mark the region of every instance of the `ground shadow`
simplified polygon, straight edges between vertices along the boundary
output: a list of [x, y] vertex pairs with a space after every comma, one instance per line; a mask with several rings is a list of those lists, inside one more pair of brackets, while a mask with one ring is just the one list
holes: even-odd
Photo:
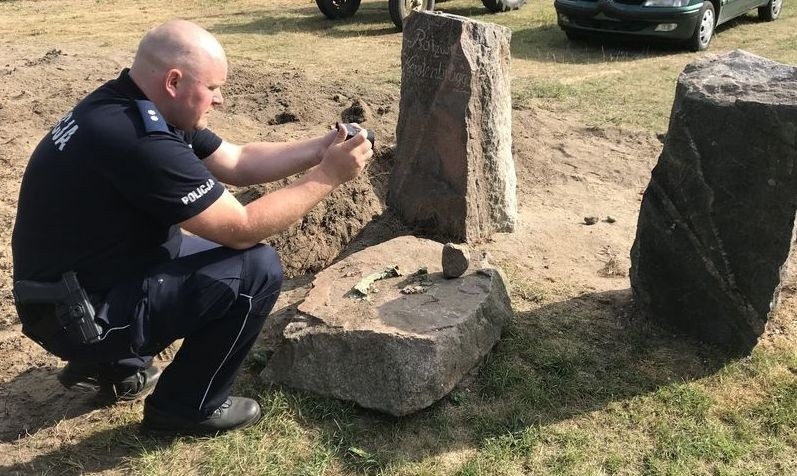
[[[293, 31], [322, 32], [326, 36], [333, 38], [339, 38], [401, 34], [390, 19], [387, 2], [383, 4], [374, 4], [362, 5], [352, 17], [337, 19], [327, 19], [318, 8], [301, 8], [291, 9], [291, 14], [283, 17], [273, 15], [273, 11], [257, 10], [238, 14], [231, 17], [245, 17], [246, 21], [233, 25], [219, 24], [208, 29], [213, 33], [243, 33], [267, 35], [278, 35], [287, 30]], [[227, 21], [231, 16], [226, 14], [217, 16]], [[367, 26], [369, 28], [357, 29], [357, 25]], [[203, 21], [207, 22], [212, 17], [203, 17]], [[380, 28], [374, 28], [375, 25], [384, 25]]]
[[[516, 58], [532, 59], [538, 61], [571, 64], [600, 64], [608, 61], [619, 62], [626, 62], [649, 58], [691, 53], [688, 47], [684, 42], [640, 38], [621, 35], [589, 35], [577, 40], [569, 40], [557, 24], [548, 24], [514, 31], [512, 35], [511, 42], [512, 56]], [[716, 34], [721, 34], [741, 24], [750, 24], [760, 22], [754, 16], [747, 15], [732, 20], [717, 27]]]
[[25, 474], [55, 474], [70, 475], [95, 474], [110, 470], [118, 469], [123, 462], [140, 454], [153, 452], [170, 444], [171, 439], [160, 439], [141, 436], [138, 424], [129, 424], [94, 433], [90, 437], [78, 439], [72, 444], [62, 444], [50, 451], [46, 451], [27, 462], [20, 462], [0, 467], [0, 474], [8, 475]]
[[[679, 54], [688, 51], [682, 44], [606, 35], [594, 36], [582, 41], [570, 41], [556, 23], [518, 29], [512, 33], [512, 57], [570, 64], [596, 64], [608, 61], [633, 61], [645, 58]], [[221, 23], [208, 28], [215, 34], [236, 33], [267, 35], [278, 35], [287, 30], [315, 32], [331, 38], [341, 38], [390, 35], [400, 35], [401, 31], [391, 22], [386, 2], [362, 5], [352, 17], [332, 20], [325, 17], [317, 8], [311, 7], [293, 9], [284, 16], [274, 15], [273, 11], [258, 10], [243, 12], [233, 15], [216, 15], [226, 21], [231, 17], [244, 17], [242, 23], [228, 24]], [[436, 11], [467, 17], [484, 14], [487, 10], [480, 5], [469, 8], [465, 7], [449, 8], [437, 5]], [[718, 32], [744, 21], [756, 21], [750, 17], [743, 17], [718, 27]], [[205, 22], [212, 20], [211, 16], [202, 18]]]
[[[572, 64], [595, 64], [610, 61], [633, 61], [646, 58], [680, 54], [690, 51], [683, 43], [623, 36], [603, 35], [590, 36], [583, 40], [570, 41], [556, 23], [515, 30], [512, 35], [512, 56], [517, 58], [532, 59], [539, 61]], [[214, 33], [242, 33], [268, 35], [278, 35], [286, 30], [295, 31], [321, 32], [331, 38], [340, 38], [402, 34], [390, 19], [387, 2], [362, 5], [352, 17], [331, 20], [327, 18], [314, 6], [294, 9], [284, 16], [275, 16], [273, 11], [251, 10], [234, 15], [224, 14], [215, 16], [226, 21], [231, 17], [246, 18], [243, 22], [236, 24], [219, 24], [208, 28]], [[481, 16], [488, 12], [478, 1], [473, 7], [448, 7], [444, 4], [437, 4], [435, 11], [466, 17]], [[753, 24], [761, 21], [753, 15], [747, 14], [716, 27], [719, 34], [741, 24]], [[203, 22], [212, 19], [213, 15], [202, 17]], [[369, 28], [358, 29], [358, 24]], [[486, 21], [492, 21], [488, 15]]]
[[0, 393], [0, 412], [2, 424], [0, 428], [0, 441], [5, 442], [13, 441], [52, 426], [60, 421], [77, 417], [96, 409], [98, 405], [93, 392], [88, 393], [75, 390], [67, 390], [58, 382], [56, 375], [60, 368], [33, 367], [21, 373], [10, 381], [4, 384]]
[[366, 224], [350, 242], [335, 258], [330, 265], [338, 262], [357, 252], [401, 236], [411, 235], [423, 239], [431, 240], [443, 244], [451, 242], [460, 243], [460, 239], [440, 233], [435, 223], [412, 225], [405, 223], [396, 211], [392, 208], [386, 207], [381, 214]]
[[[482, 447], [488, 439], [533, 427], [537, 428], [608, 407], [611, 403], [650, 393], [670, 384], [692, 381], [713, 373], [730, 361], [721, 351], [637, 317], [629, 290], [584, 294], [568, 300], [547, 303], [515, 314], [515, 320], [505, 328], [502, 338], [477, 371], [465, 378], [459, 387], [427, 409], [405, 417], [394, 417], [365, 409], [348, 402], [280, 388], [295, 397], [291, 401], [300, 424], [320, 435], [319, 441], [328, 441], [344, 465], [356, 472], [377, 472], [392, 464], [420, 461], [431, 454]], [[35, 457], [32, 461], [0, 467], [0, 474], [40, 474], [54, 471], [65, 474], [94, 473], [121, 467], [126, 461], [169, 444], [168, 440], [141, 438], [138, 424], [128, 424], [102, 431]], [[51, 393], [35, 406], [52, 408], [60, 413], [41, 417], [29, 427], [29, 433], [90, 410], [89, 396], [75, 397], [74, 404], [67, 404], [55, 378], [56, 369], [34, 369], [18, 377], [3, 389], [15, 394], [34, 383], [41, 393]], [[251, 358], [243, 377], [263, 399], [278, 390], [260, 383], [256, 376], [260, 368]], [[548, 299], [530, 292], [523, 295], [531, 301]], [[417, 437], [435, 441], [429, 445], [411, 443]]]
[[470, 5], [458, 6], [448, 6], [445, 2], [437, 2], [435, 5], [435, 11], [469, 18], [477, 16], [483, 16], [478, 20], [487, 22], [496, 23], [500, 20], [500, 17], [505, 13], [499, 12], [492, 12], [486, 8], [480, 0], [472, 0]]
[[[350, 403], [304, 395], [299, 413], [307, 416], [304, 425], [323, 432], [330, 441], [344, 441], [339, 447], [339, 457], [361, 471], [363, 463], [361, 456], [349, 454], [352, 447], [374, 457], [368, 462], [377, 470], [393, 463], [423, 460], [432, 448], [407, 443], [407, 434], [434, 439], [433, 452], [439, 453], [483, 446], [487, 439], [547, 425], [605, 408], [612, 403], [651, 393], [666, 385], [691, 381], [712, 374], [732, 359], [719, 350], [635, 316], [630, 290], [585, 294], [568, 300], [546, 304], [529, 311], [517, 313], [515, 321], [506, 328], [502, 338], [473, 377], [464, 379], [462, 385], [434, 405], [413, 415], [397, 418], [362, 409]], [[343, 433], [339, 421], [352, 422]]]
[[305, 274], [297, 276], [291, 278], [287, 278], [284, 280], [281, 292], [287, 292], [292, 291], [297, 289], [306, 288], [312, 282], [314, 278], [314, 274]]
[[[542, 306], [534, 310], [518, 313], [516, 321], [510, 326], [492, 354], [488, 358], [478, 386], [484, 395], [502, 396], [508, 391], [517, 391], [526, 396], [516, 410], [531, 422], [555, 422], [579, 414], [603, 408], [610, 402], [648, 393], [671, 383], [691, 381], [712, 374], [730, 361], [730, 356], [716, 348], [642, 318], [634, 306], [630, 290], [585, 293], [575, 298]], [[495, 380], [492, 371], [505, 369], [508, 363], [511, 370], [526, 370], [515, 377]]]
[[674, 55], [688, 52], [687, 48], [677, 43], [647, 40], [619, 36], [601, 35], [590, 36], [578, 41], [569, 40], [563, 31], [555, 23], [523, 29], [514, 32], [511, 39], [512, 57], [546, 62], [570, 64], [601, 64], [608, 61], [619, 62], [629, 62], [648, 58]]
[[353, 254], [369, 247], [374, 246], [388, 241], [394, 238], [401, 236], [414, 234], [413, 228], [404, 224], [396, 213], [391, 208], [386, 208], [381, 214], [366, 224], [351, 241], [334, 259], [329, 266], [340, 261]]

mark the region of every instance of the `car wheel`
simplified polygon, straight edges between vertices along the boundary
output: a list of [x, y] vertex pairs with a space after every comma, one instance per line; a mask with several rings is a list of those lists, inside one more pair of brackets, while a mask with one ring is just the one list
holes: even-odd
[[350, 17], [356, 12], [359, 7], [361, 0], [315, 0], [318, 7], [325, 16], [330, 19], [336, 19]]
[[390, 16], [393, 22], [399, 30], [403, 30], [403, 20], [413, 11], [418, 11], [423, 10], [432, 11], [434, 8], [435, 0], [389, 0], [388, 4]]
[[691, 51], [703, 51], [707, 49], [713, 37], [716, 20], [715, 11], [713, 5], [710, 1], [705, 0], [699, 14], [700, 19], [693, 35], [689, 42]]
[[782, 7], [783, 0], [769, 0], [768, 4], [762, 7], [758, 8], [758, 14], [759, 18], [765, 21], [772, 21], [777, 19], [780, 15]]
[[525, 4], [526, 0], [482, 0], [483, 5], [489, 10], [494, 13], [501, 12], [518, 9], [520, 7]]

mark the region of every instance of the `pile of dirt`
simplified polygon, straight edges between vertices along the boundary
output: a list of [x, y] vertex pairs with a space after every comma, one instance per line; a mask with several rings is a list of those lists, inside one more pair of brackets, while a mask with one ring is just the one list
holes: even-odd
[[[348, 244], [356, 240], [367, 225], [384, 223], [388, 230], [371, 233], [372, 238], [382, 240], [395, 236], [396, 224], [393, 218], [383, 215], [387, 180], [391, 167], [398, 99], [395, 92], [381, 91], [362, 92], [357, 90], [350, 83], [312, 81], [300, 70], [263, 71], [262, 66], [253, 63], [241, 62], [231, 64], [231, 75], [224, 89], [225, 102], [220, 111], [222, 116], [211, 122], [210, 127], [227, 139], [231, 133], [240, 136], [240, 142], [258, 139], [273, 141], [302, 138], [322, 133], [338, 121], [355, 122], [375, 131], [375, 154], [365, 174], [353, 181], [343, 185], [302, 219], [284, 232], [264, 241], [279, 250], [286, 276], [292, 277], [318, 271], [332, 262]], [[231, 190], [243, 204], [290, 182], [293, 177], [276, 183]]]

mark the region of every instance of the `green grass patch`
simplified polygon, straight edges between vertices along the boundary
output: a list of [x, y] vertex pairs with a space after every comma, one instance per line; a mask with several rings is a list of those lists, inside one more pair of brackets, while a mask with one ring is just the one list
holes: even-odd
[[753, 408], [752, 412], [753, 416], [758, 418], [765, 431], [774, 436], [784, 438], [793, 443], [797, 443], [797, 382], [792, 381], [790, 382], [785, 382], [777, 386], [773, 390], [760, 404]]

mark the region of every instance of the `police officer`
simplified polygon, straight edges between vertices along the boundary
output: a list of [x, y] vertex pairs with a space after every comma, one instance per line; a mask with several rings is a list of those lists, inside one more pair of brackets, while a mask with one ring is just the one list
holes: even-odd
[[[23, 178], [12, 242], [15, 281], [54, 283], [65, 273], [73, 270], [94, 307], [98, 336], [91, 343], [77, 336], [50, 314], [27, 312], [24, 304], [19, 306], [24, 331], [51, 352], [69, 362], [58, 378], [66, 385], [92, 383], [115, 399], [136, 398], [152, 390], [144, 405], [143, 427], [150, 430], [197, 434], [211, 434], [254, 424], [262, 413], [256, 400], [229, 395], [233, 380], [276, 300], [283, 282], [280, 262], [274, 250], [259, 241], [285, 229], [341, 184], [358, 176], [373, 153], [364, 131], [347, 140], [343, 125], [324, 135], [302, 141], [237, 145], [224, 140], [206, 128], [209, 111], [223, 103], [222, 89], [229, 69], [223, 48], [209, 32], [189, 21], [173, 20], [151, 29], [141, 40], [131, 67], [84, 98], [47, 133], [32, 155]], [[241, 186], [277, 180], [307, 170], [303, 177], [244, 206], [227, 191], [222, 183]], [[152, 364], [152, 356], [180, 337], [185, 339], [170, 365], [161, 374]]]

